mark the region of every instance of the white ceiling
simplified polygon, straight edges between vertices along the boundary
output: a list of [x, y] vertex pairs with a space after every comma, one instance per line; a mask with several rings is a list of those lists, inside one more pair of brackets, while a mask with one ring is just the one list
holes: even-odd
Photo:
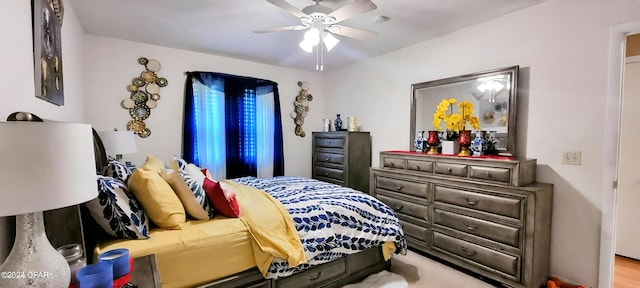
[[[68, 0], [87, 33], [145, 43], [253, 61], [304, 70], [315, 71], [316, 59], [315, 52], [309, 54], [298, 47], [305, 31], [287, 31], [258, 34], [251, 31], [300, 24], [297, 18], [265, 0]], [[379, 8], [339, 23], [343, 25], [378, 32], [373, 40], [361, 41], [336, 35], [342, 41], [330, 52], [324, 54], [325, 71], [339, 68], [405, 47], [539, 3], [545, 0], [372, 0]], [[322, 0], [320, 4], [336, 9], [348, 4], [352, 0]], [[299, 9], [315, 4], [313, 0], [286, 0]], [[381, 15], [389, 17], [390, 21], [379, 23], [373, 21]]]

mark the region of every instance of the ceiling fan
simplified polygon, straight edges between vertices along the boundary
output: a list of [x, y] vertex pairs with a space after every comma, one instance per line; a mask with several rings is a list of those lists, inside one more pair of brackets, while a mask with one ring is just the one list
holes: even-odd
[[375, 10], [378, 7], [370, 0], [354, 0], [350, 3], [342, 7], [335, 10], [320, 4], [320, 0], [314, 0], [316, 5], [311, 5], [306, 7], [301, 10], [283, 0], [267, 0], [267, 2], [279, 7], [300, 19], [301, 25], [288, 26], [252, 31], [255, 33], [263, 33], [280, 31], [303, 30], [308, 30], [305, 34], [304, 39], [299, 45], [304, 51], [311, 52], [314, 46], [321, 44], [318, 50], [322, 51], [324, 46], [329, 51], [340, 41], [331, 34], [335, 34], [360, 40], [369, 40], [375, 37], [377, 33], [361, 29], [340, 25], [338, 23], [369, 11]]

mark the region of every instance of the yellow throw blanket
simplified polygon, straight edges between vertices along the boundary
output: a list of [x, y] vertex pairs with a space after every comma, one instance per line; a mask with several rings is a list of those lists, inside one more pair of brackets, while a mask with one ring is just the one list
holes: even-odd
[[253, 238], [252, 244], [255, 261], [259, 270], [266, 277], [270, 265], [275, 257], [287, 260], [290, 267], [294, 267], [307, 262], [301, 242], [292, 219], [287, 210], [280, 202], [273, 198], [267, 193], [261, 190], [231, 181], [223, 180], [223, 182], [233, 189], [236, 195], [240, 209], [240, 219], [246, 226]]

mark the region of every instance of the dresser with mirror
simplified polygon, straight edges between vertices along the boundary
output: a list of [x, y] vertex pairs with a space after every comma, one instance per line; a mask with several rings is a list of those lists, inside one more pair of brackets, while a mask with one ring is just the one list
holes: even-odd
[[[518, 66], [500, 69], [420, 83], [412, 85], [410, 150], [381, 151], [379, 167], [370, 169], [370, 193], [395, 210], [402, 224], [409, 247], [423, 254], [440, 259], [463, 271], [497, 281], [508, 287], [539, 287], [545, 284], [549, 276], [550, 243], [553, 184], [536, 182], [537, 159], [515, 159], [515, 108]], [[415, 151], [413, 143], [416, 131], [433, 130], [431, 118], [436, 104], [446, 97], [464, 98], [466, 94], [477, 108], [482, 128], [497, 130], [500, 135], [501, 146], [492, 155], [463, 157]], [[478, 88], [483, 82], [501, 79], [502, 90], [478, 94]]]

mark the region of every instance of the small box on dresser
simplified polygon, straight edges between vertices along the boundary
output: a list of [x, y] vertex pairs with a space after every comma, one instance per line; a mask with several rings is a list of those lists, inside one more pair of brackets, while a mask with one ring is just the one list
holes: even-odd
[[337, 131], [335, 132], [312, 132], [312, 154], [312, 178], [352, 188], [368, 194], [369, 188], [369, 169], [371, 166], [371, 137], [369, 132], [359, 132]]
[[546, 282], [549, 270], [551, 218], [553, 184], [535, 183], [536, 159], [519, 160], [431, 155], [406, 151], [382, 151], [380, 155], [380, 168], [372, 168], [370, 174], [370, 193], [394, 209], [403, 226], [409, 247], [441, 259], [512, 287], [539, 287]]

